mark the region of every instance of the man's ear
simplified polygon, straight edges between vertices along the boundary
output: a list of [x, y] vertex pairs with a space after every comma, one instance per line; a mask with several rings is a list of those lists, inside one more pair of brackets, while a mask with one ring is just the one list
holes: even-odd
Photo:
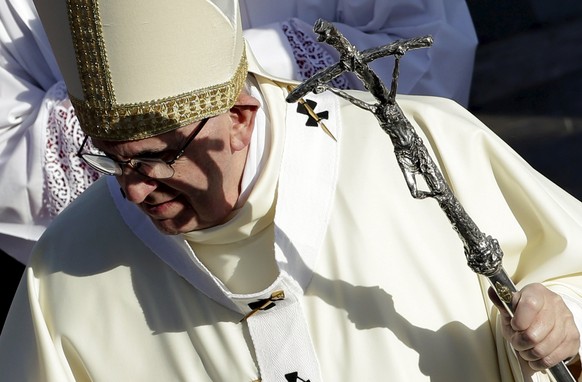
[[239, 96], [234, 106], [230, 110], [229, 114], [232, 122], [231, 137], [231, 147], [233, 151], [238, 151], [247, 147], [250, 141], [254, 127], [256, 113], [260, 105], [259, 101], [250, 95], [242, 92]]

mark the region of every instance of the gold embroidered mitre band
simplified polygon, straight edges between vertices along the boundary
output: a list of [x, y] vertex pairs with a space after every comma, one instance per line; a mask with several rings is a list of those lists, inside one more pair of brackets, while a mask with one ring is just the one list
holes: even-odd
[[37, 9], [63, 75], [72, 102], [83, 131], [91, 137], [118, 141], [142, 139], [178, 128], [210, 116], [217, 115], [231, 108], [243, 86], [247, 73], [247, 63], [237, 0], [35, 0]]

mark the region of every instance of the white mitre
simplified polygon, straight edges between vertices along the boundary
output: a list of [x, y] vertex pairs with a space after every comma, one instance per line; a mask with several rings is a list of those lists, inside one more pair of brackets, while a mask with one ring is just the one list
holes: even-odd
[[235, 0], [36, 0], [35, 3], [61, 70], [82, 128], [88, 136], [110, 140], [130, 140], [141, 139], [166, 132], [221, 113], [231, 108], [243, 86], [247, 73], [247, 63], [238, 7]]

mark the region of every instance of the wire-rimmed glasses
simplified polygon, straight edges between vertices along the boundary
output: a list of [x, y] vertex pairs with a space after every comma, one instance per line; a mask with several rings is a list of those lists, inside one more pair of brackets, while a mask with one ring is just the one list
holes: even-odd
[[105, 155], [83, 152], [83, 149], [87, 141], [88, 137], [87, 135], [83, 141], [76, 155], [81, 158], [85, 163], [97, 171], [106, 175], [119, 176], [123, 174], [124, 166], [129, 166], [138, 173], [147, 177], [155, 179], [167, 179], [173, 176], [175, 171], [173, 165], [184, 153], [186, 149], [203, 128], [209, 118], [206, 118], [201, 121], [188, 138], [184, 145], [178, 151], [174, 158], [168, 161], [158, 158], [133, 158], [126, 161], [118, 161]]

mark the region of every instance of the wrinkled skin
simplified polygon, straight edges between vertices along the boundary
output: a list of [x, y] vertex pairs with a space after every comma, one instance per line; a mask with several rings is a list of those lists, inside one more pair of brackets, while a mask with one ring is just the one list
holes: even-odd
[[504, 337], [533, 370], [544, 370], [577, 354], [580, 346], [580, 335], [571, 312], [565, 304], [561, 297], [541, 284], [535, 283], [524, 287], [518, 292], [514, 294], [512, 302], [515, 309], [513, 318], [502, 308], [499, 300], [493, 290], [489, 289], [489, 295], [492, 300], [500, 309], [502, 320], [502, 331]]
[[[147, 178], [125, 165], [123, 174], [117, 177], [119, 183], [128, 200], [134, 203], [147, 214], [158, 229], [167, 234], [178, 234], [210, 227], [221, 224], [226, 220], [237, 200], [240, 192], [240, 182], [244, 168], [248, 148], [254, 125], [254, 119], [260, 102], [243, 91], [234, 106], [228, 111], [215, 117], [210, 118], [200, 133], [187, 148], [183, 156], [173, 164], [174, 176], [168, 179], [159, 180]], [[200, 122], [195, 123], [163, 134], [140, 140], [119, 142], [94, 139], [93, 144], [107, 155], [120, 161], [138, 157], [152, 157], [170, 160]]]

